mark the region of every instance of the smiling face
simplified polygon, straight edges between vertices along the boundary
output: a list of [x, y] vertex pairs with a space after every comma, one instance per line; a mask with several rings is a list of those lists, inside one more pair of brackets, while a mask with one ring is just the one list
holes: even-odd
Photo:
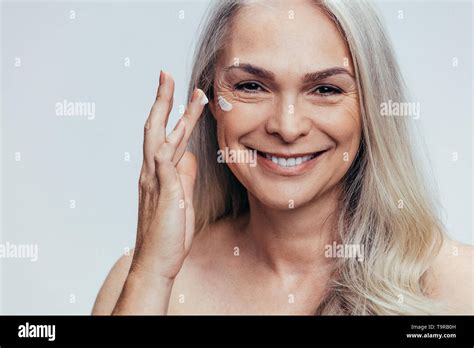
[[227, 161], [231, 171], [255, 198], [264, 204], [277, 209], [289, 209], [289, 202], [294, 202], [295, 207], [306, 204], [336, 188], [354, 160], [360, 143], [361, 129], [357, 89], [349, 49], [334, 23], [317, 7], [309, 1], [283, 1], [260, 4], [254, 3], [243, 8], [232, 21], [225, 47], [218, 60], [214, 80], [214, 97], [209, 106], [217, 122], [219, 149], [231, 149], [234, 153], [254, 150], [258, 153], [256, 166], [236, 160]]

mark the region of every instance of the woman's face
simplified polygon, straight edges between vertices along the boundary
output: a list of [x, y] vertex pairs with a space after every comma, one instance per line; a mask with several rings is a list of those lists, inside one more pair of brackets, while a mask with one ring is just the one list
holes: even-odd
[[[234, 174], [253, 196], [266, 205], [279, 209], [287, 209], [300, 206], [314, 200], [338, 186], [354, 159], [360, 142], [361, 130], [357, 90], [349, 51], [343, 38], [332, 21], [318, 8], [309, 1], [283, 1], [250, 5], [241, 10], [233, 20], [228, 40], [217, 64], [214, 86], [214, 98], [209, 105], [218, 125], [218, 141], [220, 149], [234, 156], [227, 159], [228, 165]], [[252, 163], [252, 156], [239, 156], [246, 152], [251, 155], [254, 149], [257, 153], [257, 164]]]

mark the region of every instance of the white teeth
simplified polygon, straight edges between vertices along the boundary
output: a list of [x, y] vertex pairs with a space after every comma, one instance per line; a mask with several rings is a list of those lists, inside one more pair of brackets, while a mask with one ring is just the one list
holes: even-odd
[[314, 153], [313, 155], [308, 155], [301, 157], [286, 158], [282, 158], [266, 154], [265, 153], [265, 157], [270, 160], [274, 163], [284, 167], [290, 167], [297, 166], [305, 162], [314, 158], [315, 157]]

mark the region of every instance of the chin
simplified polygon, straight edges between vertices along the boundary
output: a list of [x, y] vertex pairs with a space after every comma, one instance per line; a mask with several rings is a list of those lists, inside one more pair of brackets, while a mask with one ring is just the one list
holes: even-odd
[[301, 186], [298, 191], [284, 188], [285, 187], [279, 187], [275, 187], [271, 190], [265, 190], [265, 192], [261, 192], [260, 190], [254, 191], [252, 193], [253, 197], [260, 202], [266, 206], [272, 209], [285, 211], [288, 210], [292, 210], [305, 205], [311, 201], [317, 194], [317, 191], [312, 195], [309, 191], [305, 191]]

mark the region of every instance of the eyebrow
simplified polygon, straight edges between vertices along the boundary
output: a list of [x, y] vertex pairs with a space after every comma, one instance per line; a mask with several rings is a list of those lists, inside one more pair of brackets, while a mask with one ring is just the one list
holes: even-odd
[[[305, 83], [322, 80], [329, 77], [342, 74], [347, 75], [353, 79], [354, 77], [347, 69], [339, 67], [334, 67], [319, 71], [305, 74], [303, 78], [303, 82]], [[275, 80], [275, 75], [271, 71], [246, 63], [237, 65], [232, 65], [224, 69], [225, 73], [226, 72], [236, 69], [242, 70], [248, 73], [262, 78], [271, 80]]]

